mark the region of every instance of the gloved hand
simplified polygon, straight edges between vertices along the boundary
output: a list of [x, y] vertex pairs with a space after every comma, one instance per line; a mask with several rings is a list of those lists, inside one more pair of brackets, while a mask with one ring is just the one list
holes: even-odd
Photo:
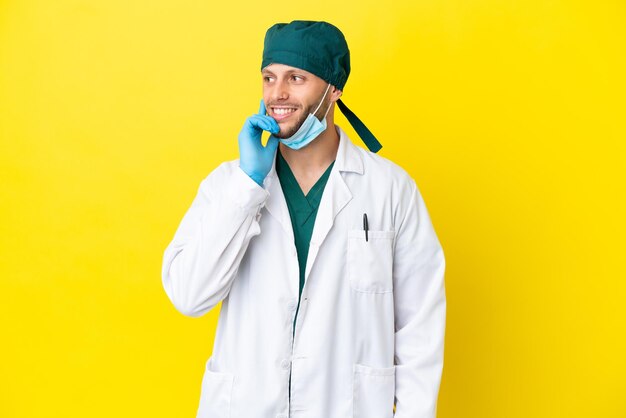
[[238, 137], [239, 148], [240, 156], [239, 165], [242, 170], [258, 184], [262, 187], [263, 181], [271, 169], [275, 153], [279, 143], [278, 139], [271, 134], [265, 147], [261, 144], [261, 138], [263, 130], [268, 131], [273, 134], [278, 133], [280, 129], [278, 124], [275, 119], [266, 115], [266, 107], [262, 99], [258, 114], [249, 117], [246, 121]]

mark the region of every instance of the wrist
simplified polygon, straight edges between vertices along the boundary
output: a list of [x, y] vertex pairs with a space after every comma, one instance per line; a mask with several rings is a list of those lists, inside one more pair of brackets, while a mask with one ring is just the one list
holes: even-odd
[[248, 168], [240, 164], [240, 167], [243, 172], [260, 186], [263, 187], [263, 181], [265, 177], [265, 176], [253, 170], [246, 169]]
[[254, 175], [249, 175], [251, 179], [255, 181], [260, 187], [263, 187], [263, 181], [265, 177], [266, 176]]

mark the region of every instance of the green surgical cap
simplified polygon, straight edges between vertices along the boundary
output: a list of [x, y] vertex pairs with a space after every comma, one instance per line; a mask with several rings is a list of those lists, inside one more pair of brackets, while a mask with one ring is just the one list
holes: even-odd
[[[261, 70], [273, 63], [286, 65], [302, 69], [315, 75], [343, 91], [350, 72], [350, 54], [347, 43], [343, 34], [338, 28], [331, 24], [323, 21], [306, 21], [296, 20], [289, 23], [277, 23], [268, 29], [265, 36]], [[370, 131], [346, 105], [339, 99], [337, 103], [340, 109], [367, 146], [373, 152], [377, 152], [382, 146]]]

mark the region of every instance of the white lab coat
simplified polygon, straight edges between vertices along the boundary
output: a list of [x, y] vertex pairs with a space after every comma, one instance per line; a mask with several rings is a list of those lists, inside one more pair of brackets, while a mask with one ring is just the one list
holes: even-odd
[[[199, 191], [164, 254], [162, 273], [163, 287], [175, 307], [186, 316], [202, 316], [222, 301], [212, 355], [206, 363], [197, 418], [390, 418], [435, 418], [443, 361], [446, 302], [444, 286], [445, 258], [423, 200], [414, 181], [398, 165], [353, 144], [342, 129], [335, 125], [341, 139], [337, 155], [321, 200], [310, 243], [305, 280], [293, 338], [292, 328], [299, 292], [298, 262], [289, 211], [274, 167], [261, 188], [238, 167], [238, 160], [222, 163], [200, 184]], [[367, 242], [363, 228], [363, 213], [370, 222]]]

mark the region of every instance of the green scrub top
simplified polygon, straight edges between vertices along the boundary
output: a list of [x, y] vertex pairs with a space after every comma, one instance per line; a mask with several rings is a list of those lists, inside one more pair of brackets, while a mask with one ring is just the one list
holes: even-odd
[[[318, 209], [324, 189], [335, 161], [333, 161], [305, 196], [288, 164], [278, 148], [276, 162], [276, 171], [285, 197], [291, 220], [299, 265], [299, 289], [298, 308], [296, 311], [296, 317], [299, 309], [300, 301], [300, 297], [304, 285], [306, 265], [311, 237]], [[295, 316], [293, 328], [295, 333]]]

